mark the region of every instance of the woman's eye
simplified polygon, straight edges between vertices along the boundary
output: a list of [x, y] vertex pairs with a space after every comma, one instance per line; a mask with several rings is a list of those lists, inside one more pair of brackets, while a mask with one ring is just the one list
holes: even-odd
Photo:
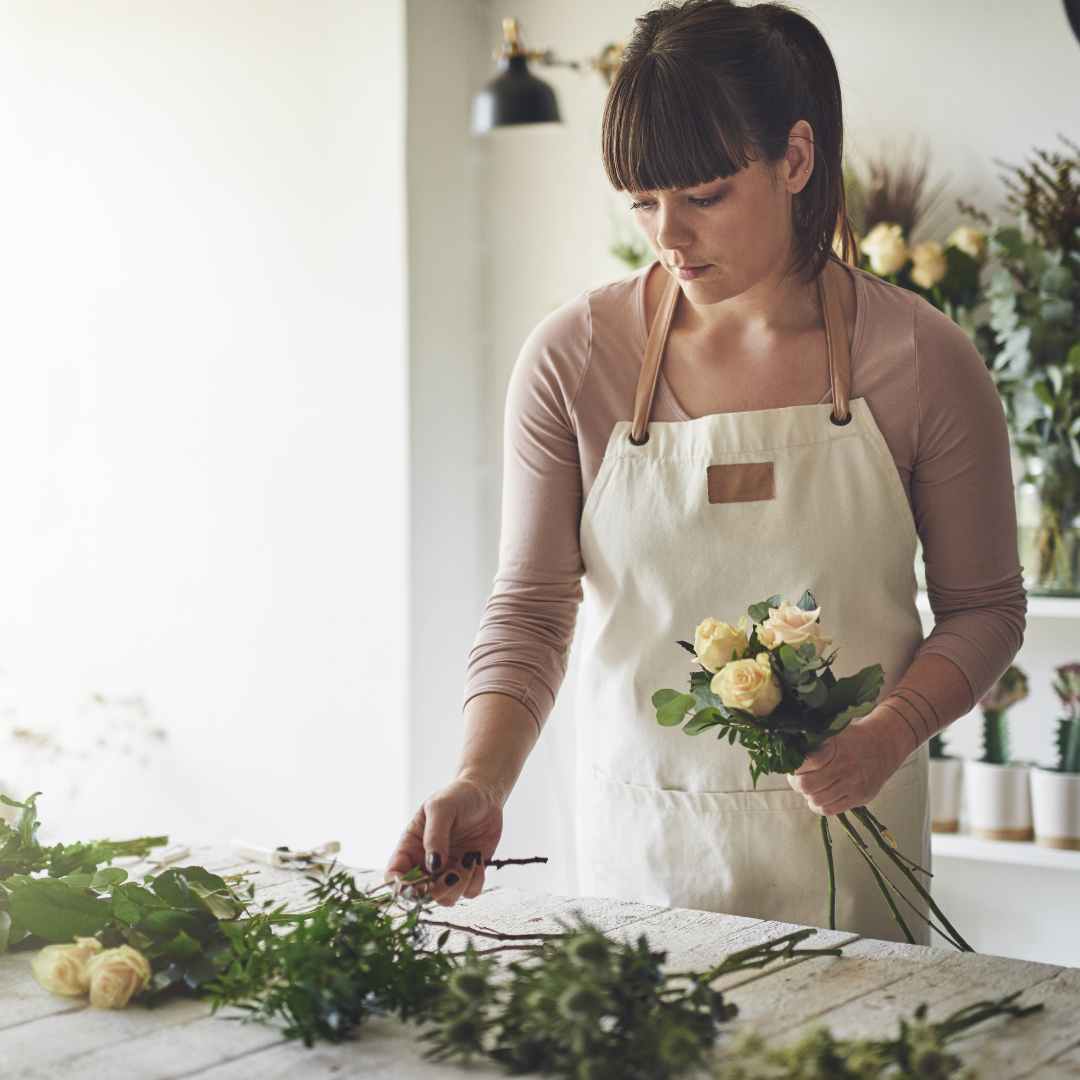
[[[703, 208], [708, 207], [720, 201], [724, 196], [718, 195], [712, 197], [697, 199], [691, 197], [689, 201], [694, 205]], [[635, 202], [630, 205], [629, 209], [632, 211], [640, 209], [648, 209], [655, 204], [644, 202]]]

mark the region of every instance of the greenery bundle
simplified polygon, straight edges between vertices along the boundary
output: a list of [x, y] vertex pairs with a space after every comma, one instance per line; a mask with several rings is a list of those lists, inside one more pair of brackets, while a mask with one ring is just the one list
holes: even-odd
[[[41, 948], [32, 969], [46, 988], [65, 995], [83, 992], [102, 974], [123, 990], [104, 994], [106, 1007], [123, 1007], [130, 1000], [152, 1007], [179, 993], [208, 999], [215, 1014], [224, 1004], [240, 1007], [240, 1021], [282, 1022], [286, 1038], [338, 1042], [354, 1037], [367, 1016], [389, 1015], [421, 1025], [426, 1057], [432, 1060], [488, 1058], [513, 1074], [537, 1070], [575, 1080], [617, 1076], [622, 1080], [669, 1080], [716, 1061], [708, 1053], [738, 1008], [709, 983], [734, 972], [768, 968], [783, 959], [840, 955], [840, 948], [805, 948], [813, 929], [796, 930], [734, 952], [706, 971], [665, 972], [665, 951], [651, 949], [644, 933], [634, 941], [613, 941], [579, 911], [555, 933], [504, 935], [485, 928], [461, 926], [471, 936], [514, 940], [480, 952], [469, 939], [463, 953], [444, 952], [452, 924], [423, 917], [434, 900], [421, 891], [414, 905], [400, 905], [409, 888], [438, 878], [415, 867], [398, 879], [364, 890], [348, 871], [332, 865], [308, 876], [310, 908], [293, 913], [268, 900], [252, 915], [254, 884], [242, 875], [219, 876], [197, 866], [175, 867], [133, 883], [122, 868], [102, 867], [104, 859], [124, 854], [142, 856], [167, 837], [42, 849], [35, 841], [37, 792], [21, 802], [5, 800], [22, 811], [14, 829], [0, 821], [0, 849], [4, 854], [0, 899], [20, 935], [12, 949]], [[968, 1007], [966, 1025], [994, 1016], [1018, 1016], [1039, 1008], [1020, 1010], [1009, 998]], [[819, 1052], [811, 1046], [790, 1076], [808, 1077]], [[522, 949], [526, 958], [499, 966], [489, 953]], [[79, 870], [50, 878], [48, 869], [69, 869], [61, 855], [77, 859]]]

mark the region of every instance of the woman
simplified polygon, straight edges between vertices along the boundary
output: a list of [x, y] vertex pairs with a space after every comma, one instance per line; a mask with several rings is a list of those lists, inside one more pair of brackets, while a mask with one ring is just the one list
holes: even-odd
[[[641, 16], [603, 111], [602, 148], [609, 181], [621, 191], [657, 258], [641, 271], [582, 293], [544, 318], [525, 341], [508, 388], [499, 572], [469, 659], [465, 693], [466, 741], [457, 777], [416, 811], [386, 869], [387, 879], [421, 863], [440, 875], [430, 886], [440, 905], [478, 895], [501, 832], [503, 806], [554, 703], [582, 599], [578, 646], [583, 657], [573, 718], [584, 734], [578, 824], [580, 892], [816, 925], [827, 921], [819, 817], [868, 803], [892, 829], [902, 851], [928, 867], [927, 740], [973, 705], [1009, 665], [1024, 638], [1026, 600], [1018, 558], [1008, 435], [1002, 404], [980, 354], [959, 327], [919, 296], [855, 268], [842, 181], [842, 108], [838, 76], [829, 47], [809, 20], [778, 3], [739, 7], [723, 0], [689, 0]], [[707, 615], [732, 620], [774, 592], [794, 601], [809, 587], [822, 606], [823, 631], [839, 645], [838, 675], [881, 662], [886, 678], [876, 707], [810, 757], [794, 776], [763, 776], [754, 789], [743, 749], [662, 729], [656, 722], [650, 693], [685, 681], [688, 663], [678, 645]], [[869, 871], [850, 843], [837, 843], [838, 927], [872, 937], [901, 939]], [[925, 641], [915, 603], [914, 557], [921, 537], [936, 625]]]

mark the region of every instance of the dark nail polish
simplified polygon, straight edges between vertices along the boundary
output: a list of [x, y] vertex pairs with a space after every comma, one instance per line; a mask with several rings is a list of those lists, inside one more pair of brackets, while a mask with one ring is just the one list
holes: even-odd
[[452, 873], [447, 874], [444, 880], [449, 885], [453, 885], [457, 883], [460, 877], [455, 873], [451, 872]]
[[430, 873], [438, 872], [441, 865], [441, 855], [437, 852], [433, 852], [428, 854], [428, 868]]
[[463, 860], [463, 866], [467, 868], [471, 867], [474, 863], [478, 862], [480, 857], [480, 853], [475, 851], [470, 851], [465, 854]]

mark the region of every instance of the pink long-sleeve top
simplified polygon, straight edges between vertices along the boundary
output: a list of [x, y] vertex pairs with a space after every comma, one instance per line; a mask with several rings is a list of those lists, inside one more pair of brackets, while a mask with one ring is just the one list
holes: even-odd
[[[978, 350], [959, 326], [917, 294], [853, 267], [857, 308], [851, 351], [851, 397], [864, 397], [890, 449], [910, 504], [923, 550], [928, 596], [936, 623], [915, 654], [939, 653], [959, 667], [970, 688], [970, 709], [1008, 667], [1023, 641], [1027, 604], [1020, 563], [1008, 433], [1002, 401]], [[644, 285], [648, 266], [580, 293], [545, 316], [526, 338], [510, 375], [505, 403], [502, 505], [498, 568], [467, 663], [463, 706], [478, 693], [501, 692], [524, 704], [542, 730], [565, 674], [581, 593], [580, 512], [598, 471], [615, 421], [632, 419], [635, 390], [647, 338]], [[659, 421], [690, 420], [664, 379], [662, 368], [650, 418]], [[825, 371], [821, 403], [832, 400]]]

